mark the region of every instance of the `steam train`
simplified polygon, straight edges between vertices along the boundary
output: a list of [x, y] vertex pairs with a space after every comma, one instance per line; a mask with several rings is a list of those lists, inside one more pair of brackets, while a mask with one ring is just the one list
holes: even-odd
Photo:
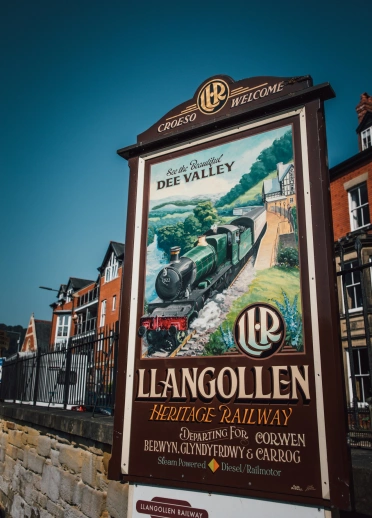
[[158, 274], [155, 283], [155, 288], [158, 298], [148, 305], [148, 313], [141, 317], [138, 335], [146, 340], [148, 347], [148, 355], [151, 356], [155, 351], [162, 350], [170, 353], [183, 342], [188, 333], [191, 324], [210, 297], [228, 287], [258, 246], [266, 228], [266, 210], [262, 207], [258, 207], [225, 225], [215, 225], [202, 236], [198, 240], [193, 248], [180, 257], [180, 246], [173, 246], [170, 251], [170, 263], [162, 268]]

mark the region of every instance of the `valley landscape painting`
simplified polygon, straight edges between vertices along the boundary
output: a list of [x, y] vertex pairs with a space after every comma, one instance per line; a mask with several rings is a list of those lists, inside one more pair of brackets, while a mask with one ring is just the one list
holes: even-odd
[[138, 331], [142, 339], [142, 358], [176, 358], [241, 354], [234, 341], [234, 324], [242, 309], [255, 302], [268, 303], [280, 312], [286, 324], [285, 342], [279, 354], [304, 351], [300, 293], [300, 282], [296, 196], [295, 167], [293, 152], [292, 127], [290, 125], [221, 144], [152, 165], [148, 222], [145, 297], [145, 303]]

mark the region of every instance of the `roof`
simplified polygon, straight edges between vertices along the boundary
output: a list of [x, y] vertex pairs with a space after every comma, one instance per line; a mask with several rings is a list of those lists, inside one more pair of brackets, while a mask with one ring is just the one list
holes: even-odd
[[369, 111], [367, 111], [364, 116], [362, 120], [358, 126], [356, 130], [357, 133], [361, 133], [364, 130], [371, 126], [372, 126], [372, 113]]
[[89, 284], [93, 284], [96, 282], [93, 280], [82, 279], [78, 278], [70, 277], [67, 287], [69, 288], [73, 288], [75, 292], [89, 285]]
[[330, 178], [331, 181], [335, 180], [338, 177], [366, 164], [372, 162], [372, 147], [370, 147], [365, 150], [360, 152], [335, 166], [329, 170]]
[[274, 178], [272, 179], [264, 180], [263, 185], [263, 193], [266, 195], [273, 194], [279, 192], [281, 192], [280, 184], [278, 178]]
[[277, 164], [277, 169], [279, 182], [281, 182], [286, 175], [293, 166], [293, 162], [287, 163], [289, 164], [284, 164], [281, 162]]
[[42, 352], [47, 352], [49, 348], [49, 344], [52, 325], [51, 321], [38, 320], [34, 319], [37, 344], [38, 349]]
[[106, 264], [110, 257], [113, 251], [115, 255], [118, 260], [122, 260], [124, 257], [125, 249], [125, 245], [126, 244], [113, 241], [110, 241], [110, 242], [103, 260], [101, 266], [97, 268], [100, 273], [104, 270]]

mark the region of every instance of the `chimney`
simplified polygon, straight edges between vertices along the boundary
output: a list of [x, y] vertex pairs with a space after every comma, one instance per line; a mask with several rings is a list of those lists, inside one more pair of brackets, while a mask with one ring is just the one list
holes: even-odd
[[359, 125], [362, 121], [364, 117], [367, 112], [372, 112], [372, 96], [368, 96], [370, 95], [366, 92], [361, 95], [360, 101], [356, 108], [356, 110], [358, 118], [358, 123]]
[[179, 262], [180, 258], [179, 257], [181, 248], [179, 247], [181, 246], [175, 246], [170, 248], [170, 261], [171, 263], [175, 263]]
[[203, 235], [198, 237], [198, 246], [208, 246], [208, 243], [207, 243], [205, 235]]

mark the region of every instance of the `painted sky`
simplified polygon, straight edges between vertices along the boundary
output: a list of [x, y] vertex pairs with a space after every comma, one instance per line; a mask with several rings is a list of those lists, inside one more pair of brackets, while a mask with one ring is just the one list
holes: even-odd
[[[173, 196], [178, 197], [183, 195], [184, 198], [209, 194], [225, 194], [238, 183], [242, 175], [250, 172], [251, 166], [257, 159], [261, 151], [267, 148], [277, 139], [292, 128], [288, 125], [281, 128], [260, 133], [256, 135], [221, 145], [209, 147], [208, 149], [163, 162], [151, 167], [150, 205], [154, 200], [159, 200]], [[201, 177], [202, 168], [195, 165], [205, 163], [214, 159], [219, 160], [218, 164], [222, 166], [223, 173], [218, 176], [216, 181], [216, 176], [197, 179], [193, 176], [196, 170]], [[167, 188], [165, 183], [168, 178], [180, 177], [179, 184]], [[183, 165], [186, 169], [185, 173], [167, 176], [168, 171], [179, 170]], [[216, 162], [212, 167], [212, 173], [216, 175]], [[209, 175], [209, 165], [205, 168], [205, 175]], [[183, 178], [186, 174], [188, 181]], [[190, 163], [194, 163], [194, 169]]]
[[0, 323], [26, 326], [32, 311], [39, 319], [50, 319], [54, 293], [38, 289], [40, 285], [57, 288], [71, 276], [94, 280], [110, 240], [124, 241], [128, 190], [127, 163], [116, 154], [117, 149], [134, 143], [137, 136], [175, 106], [191, 98], [204, 79], [217, 74], [226, 74], [237, 80], [261, 75], [282, 76], [312, 75], [315, 84], [330, 82], [338, 97], [326, 103], [329, 160], [331, 167], [357, 152], [355, 107], [364, 91], [372, 93], [372, 68], [370, 64], [370, 35], [362, 22], [367, 16], [365, 2], [316, 1], [308, 2], [267, 0], [261, 3], [238, 0], [232, 3], [188, 1], [78, 0], [3, 0], [0, 19], [1, 59], [1, 124], [0, 153], [1, 195], [0, 256], [2, 277], [0, 293]]

